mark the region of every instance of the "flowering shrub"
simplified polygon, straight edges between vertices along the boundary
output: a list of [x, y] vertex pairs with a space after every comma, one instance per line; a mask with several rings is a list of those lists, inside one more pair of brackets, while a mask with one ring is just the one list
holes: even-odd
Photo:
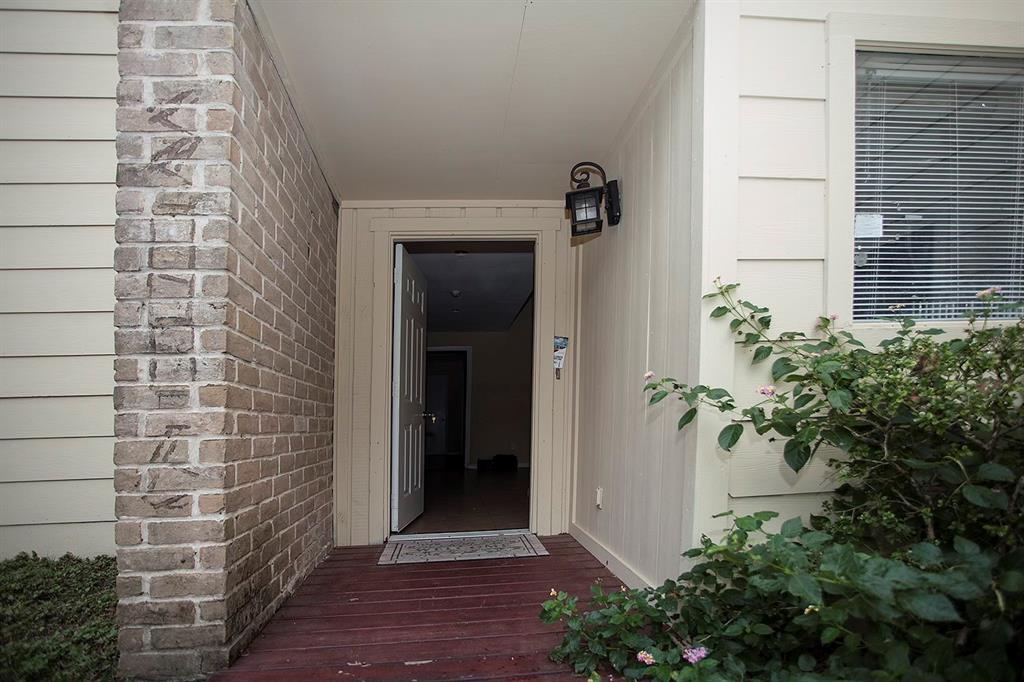
[[962, 537], [947, 553], [928, 541], [913, 546], [906, 561], [860, 551], [825, 532], [805, 528], [798, 517], [786, 522], [779, 534], [764, 532], [762, 524], [777, 514], [762, 512], [752, 516], [734, 518], [732, 530], [720, 545], [705, 538], [701, 546], [686, 554], [698, 561], [691, 570], [657, 588], [606, 593], [595, 586], [589, 611], [582, 612], [575, 598], [561, 592], [544, 604], [542, 617], [546, 622], [565, 621], [568, 633], [552, 658], [571, 661], [577, 672], [592, 673], [604, 662], [631, 679], [727, 681], [731, 680], [1015, 680], [1015, 662], [1010, 657], [1015, 634], [1012, 623], [1004, 617], [974, 621], [974, 610], [998, 610], [993, 582], [995, 559]]
[[753, 348], [753, 363], [771, 362], [772, 384], [763, 386], [745, 407], [728, 390], [644, 375], [651, 405], [673, 396], [686, 405], [677, 426], [684, 429], [704, 407], [735, 417], [718, 435], [719, 446], [729, 451], [747, 431], [784, 442], [784, 461], [797, 472], [827, 444], [845, 455], [832, 463], [842, 484], [824, 516], [814, 518], [812, 529], [791, 518], [776, 535], [761, 528], [774, 512], [738, 518], [720, 545], [707, 538], [687, 555], [696, 562], [691, 570], [655, 589], [604, 594], [596, 590], [588, 611], [562, 592], [544, 604], [543, 619], [565, 621], [569, 631], [553, 657], [571, 661], [579, 672], [593, 672], [605, 663], [629, 677], [668, 680], [1013, 680], [1024, 664], [1024, 415], [1024, 323], [991, 324], [991, 316], [1021, 307], [1002, 301], [998, 287], [979, 292], [979, 311], [969, 312], [964, 334], [940, 340], [941, 330], [919, 328], [911, 318], [902, 320], [892, 337], [870, 350], [832, 316], [819, 318], [815, 339], [798, 332], [772, 333], [770, 310], [737, 297], [738, 285], [717, 283], [711, 317], [727, 319], [740, 344]]

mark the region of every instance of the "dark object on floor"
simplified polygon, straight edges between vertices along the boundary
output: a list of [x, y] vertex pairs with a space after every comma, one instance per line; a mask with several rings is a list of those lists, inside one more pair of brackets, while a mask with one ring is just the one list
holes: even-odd
[[487, 459], [477, 459], [477, 470], [481, 472], [505, 472], [516, 471], [518, 468], [518, 459], [516, 455], [508, 454], [500, 454]]
[[562, 640], [563, 624], [543, 624], [538, 617], [540, 606], [555, 585], [588, 604], [590, 586], [598, 579], [606, 590], [618, 590], [620, 582], [595, 558], [568, 535], [541, 537], [550, 556], [422, 564], [377, 566], [383, 546], [338, 548], [313, 571], [230, 670], [213, 677], [213, 682], [279, 682], [283, 680], [358, 680], [461, 679], [574, 680], [567, 664], [550, 661], [550, 650]]

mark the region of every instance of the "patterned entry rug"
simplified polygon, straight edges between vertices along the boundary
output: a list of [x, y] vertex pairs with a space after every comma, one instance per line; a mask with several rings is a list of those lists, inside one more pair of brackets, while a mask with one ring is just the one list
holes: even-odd
[[508, 558], [549, 555], [537, 536], [531, 533], [511, 534], [468, 535], [457, 537], [433, 538], [394, 538], [388, 541], [378, 562], [379, 565], [473, 560], [481, 559]]

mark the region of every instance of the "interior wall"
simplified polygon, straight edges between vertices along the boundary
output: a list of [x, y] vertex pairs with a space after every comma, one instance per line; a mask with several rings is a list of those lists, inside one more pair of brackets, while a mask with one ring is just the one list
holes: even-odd
[[516, 456], [520, 468], [529, 467], [531, 448], [533, 329], [534, 305], [531, 298], [508, 330], [497, 332], [428, 332], [428, 346], [468, 346], [472, 348], [470, 375], [470, 432], [468, 466], [476, 469], [477, 459], [488, 459], [497, 454], [511, 454]]
[[118, 80], [117, 0], [82, 5], [74, 0], [55, 0], [44, 4], [17, 0], [1, 0], [0, 5], [0, 559], [26, 550], [57, 557], [69, 551], [83, 556], [114, 552], [114, 462], [113, 354], [115, 178], [115, 98]]
[[[651, 583], [679, 573], [684, 510], [690, 503], [688, 466], [692, 453], [684, 435], [676, 433], [677, 405], [670, 403], [647, 407], [642, 389], [646, 370], [683, 379], [691, 375], [690, 307], [694, 294], [690, 275], [694, 136], [694, 33], [692, 20], [687, 18], [604, 164], [610, 178], [621, 178], [623, 217], [618, 227], [605, 227], [601, 236], [580, 246], [581, 268], [579, 315], [579, 414], [573, 534], [606, 561], [620, 577], [635, 583]], [[597, 488], [603, 491], [602, 508], [595, 506]]]
[[[852, 293], [852, 224], [847, 242], [840, 226], [834, 223], [832, 203], [852, 190], [852, 182], [830, 188], [830, 164], [841, 158], [853, 165], [852, 101], [830, 101], [835, 82], [852, 83], [853, 73], [835, 73], [829, 59], [829, 21], [862, 24], [890, 34], [902, 30], [912, 44], [937, 44], [939, 32], [929, 29], [928, 22], [944, 19], [952, 28], [965, 21], [982, 20], [996, 36], [1016, 22], [1016, 34], [1024, 37], [1024, 6], [1013, 1], [820, 0], [797, 2], [778, 0], [747, 0], [705, 4], [704, 128], [705, 144], [700, 290], [694, 296], [710, 290], [715, 276], [741, 283], [740, 294], [773, 310], [773, 329], [804, 331], [813, 335], [817, 316], [838, 313], [843, 326], [850, 301], [837, 301], [836, 291]], [[780, 520], [818, 510], [835, 485], [821, 455], [797, 475], [782, 460], [780, 446], [749, 435], [729, 454], [718, 449], [715, 436], [724, 423], [720, 415], [704, 414], [696, 424], [700, 468], [697, 473], [692, 530], [686, 544], [695, 544], [702, 533], [717, 535], [723, 524], [711, 515], [731, 508], [740, 514], [769, 509], [780, 511]], [[741, 402], [754, 402], [757, 386], [771, 383], [770, 362], [751, 367], [749, 350], [735, 344], [722, 320], [707, 320], [708, 303], [700, 316], [700, 383], [728, 387]], [[849, 107], [851, 130], [838, 136], [843, 147], [830, 149], [829, 109]], [[840, 219], [852, 223], [852, 198], [849, 211], [840, 211]], [[871, 334], [866, 325], [854, 325], [855, 334]], [[845, 287], [829, 286], [837, 280], [850, 283]]]
[[571, 457], [573, 445], [574, 358], [577, 338], [570, 338], [566, 368], [556, 380], [549, 355], [553, 335], [574, 337], [576, 270], [576, 253], [571, 247], [562, 201], [502, 201], [498, 200], [402, 201], [342, 201], [339, 251], [335, 466], [336, 545], [362, 545], [382, 542], [388, 536], [390, 447], [390, 347], [392, 259], [393, 241], [484, 240], [533, 239], [536, 245], [533, 344], [539, 350], [530, 368], [536, 378], [531, 409], [531, 529], [540, 534], [562, 533], [569, 530]]

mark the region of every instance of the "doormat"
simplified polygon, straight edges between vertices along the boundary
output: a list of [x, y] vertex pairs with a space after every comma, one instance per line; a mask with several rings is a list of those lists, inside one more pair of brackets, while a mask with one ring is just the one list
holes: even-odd
[[420, 563], [537, 556], [546, 556], [548, 552], [537, 537], [531, 533], [514, 534], [475, 535], [471, 536], [439, 538], [396, 538], [389, 540], [378, 562], [379, 565]]

